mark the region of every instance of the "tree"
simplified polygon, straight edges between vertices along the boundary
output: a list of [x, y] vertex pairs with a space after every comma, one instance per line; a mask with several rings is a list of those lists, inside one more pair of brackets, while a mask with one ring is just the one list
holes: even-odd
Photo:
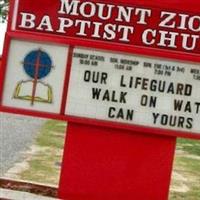
[[3, 22], [7, 19], [8, 9], [9, 0], [0, 0], [0, 21]]

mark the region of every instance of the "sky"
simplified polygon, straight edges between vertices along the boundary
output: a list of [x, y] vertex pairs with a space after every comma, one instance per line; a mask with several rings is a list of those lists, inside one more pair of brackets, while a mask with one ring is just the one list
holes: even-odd
[[6, 24], [4, 23], [5, 24], [0, 23], [0, 55], [2, 55], [3, 45], [4, 40], [4, 36], [6, 29]]

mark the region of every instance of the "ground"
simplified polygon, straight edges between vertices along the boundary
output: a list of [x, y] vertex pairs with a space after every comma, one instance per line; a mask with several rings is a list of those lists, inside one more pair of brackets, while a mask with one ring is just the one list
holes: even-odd
[[[9, 171], [8, 176], [18, 178], [23, 180], [37, 182], [45, 184], [58, 186], [61, 166], [63, 150], [65, 134], [66, 124], [62, 122], [50, 120], [45, 123], [40, 132], [34, 144], [26, 154], [26, 158], [23, 163], [16, 164], [16, 166]], [[200, 141], [196, 141], [183, 139], [179, 139], [177, 142], [176, 156], [175, 157], [173, 174], [172, 178], [172, 182], [170, 190], [170, 200], [196, 200], [200, 199], [200, 145]]]
[[173, 174], [171, 188], [170, 200], [196, 200], [200, 199], [200, 141], [187, 140], [183, 139], [179, 139], [177, 143], [176, 155], [175, 160]]
[[50, 120], [45, 123], [41, 129], [35, 142], [29, 149], [29, 150], [23, 153], [25, 158], [23, 162], [18, 163], [5, 174], [5, 177], [40, 183], [49, 185], [53, 185], [57, 186], [58, 184], [62, 159], [63, 150], [65, 134], [66, 124], [59, 121]]

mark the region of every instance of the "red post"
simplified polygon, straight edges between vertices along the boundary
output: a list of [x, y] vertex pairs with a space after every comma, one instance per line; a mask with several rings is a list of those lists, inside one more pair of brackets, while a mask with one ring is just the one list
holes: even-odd
[[168, 198], [169, 189], [176, 139], [175, 137], [164, 136], [146, 135], [130, 131], [126, 131], [117, 129], [105, 128], [94, 126], [83, 125], [70, 122], [68, 126], [67, 135], [67, 141], [65, 147], [64, 157], [59, 192], [59, 198], [71, 200], [134, 200], [167, 200]]

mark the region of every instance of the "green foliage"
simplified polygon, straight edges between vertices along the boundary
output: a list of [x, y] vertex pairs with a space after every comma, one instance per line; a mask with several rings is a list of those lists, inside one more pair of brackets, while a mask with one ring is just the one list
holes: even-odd
[[3, 22], [7, 20], [8, 10], [9, 0], [0, 0], [0, 22]]

